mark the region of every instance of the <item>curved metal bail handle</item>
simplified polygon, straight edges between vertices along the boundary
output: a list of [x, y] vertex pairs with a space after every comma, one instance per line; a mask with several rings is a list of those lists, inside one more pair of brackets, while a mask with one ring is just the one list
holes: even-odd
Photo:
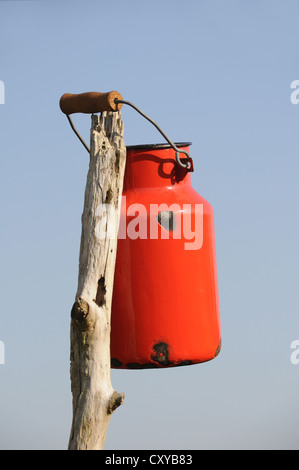
[[[121, 100], [117, 98], [114, 99], [115, 104], [122, 103], [130, 106], [134, 109], [146, 119], [153, 124], [156, 128], [169, 144], [175, 151], [176, 153], [176, 160], [179, 165], [183, 168], [189, 171], [193, 171], [193, 163], [192, 159], [187, 151], [178, 149], [177, 147], [168, 137], [162, 130], [155, 121], [154, 121], [137, 107], [132, 103], [124, 100]], [[179, 154], [181, 153], [185, 154], [188, 160], [186, 164], [181, 161]]]

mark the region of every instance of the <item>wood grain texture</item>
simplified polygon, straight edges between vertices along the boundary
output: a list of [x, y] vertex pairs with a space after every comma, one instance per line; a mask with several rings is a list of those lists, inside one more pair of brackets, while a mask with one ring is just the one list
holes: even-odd
[[[84, 206], [82, 217], [82, 229], [79, 262], [79, 271], [77, 292], [71, 315], [71, 378], [73, 401], [73, 419], [69, 443], [69, 450], [103, 450], [111, 413], [123, 402], [124, 395], [114, 391], [111, 382], [110, 355], [110, 329], [112, 296], [117, 244], [119, 217], [126, 157], [126, 149], [123, 136], [123, 125], [120, 112], [105, 112], [100, 116], [92, 116], [90, 161], [86, 184]], [[105, 230], [108, 224], [115, 228], [113, 236]], [[103, 211], [109, 200], [109, 210]]]

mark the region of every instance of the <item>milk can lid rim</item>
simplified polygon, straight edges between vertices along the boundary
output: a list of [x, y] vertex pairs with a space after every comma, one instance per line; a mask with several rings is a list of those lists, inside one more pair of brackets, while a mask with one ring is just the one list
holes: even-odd
[[[156, 144], [142, 144], [130, 145], [125, 148], [129, 149], [154, 149], [171, 148], [171, 145], [167, 143], [158, 143]], [[193, 142], [175, 142], [176, 147], [187, 147], [193, 144], [191, 143]]]

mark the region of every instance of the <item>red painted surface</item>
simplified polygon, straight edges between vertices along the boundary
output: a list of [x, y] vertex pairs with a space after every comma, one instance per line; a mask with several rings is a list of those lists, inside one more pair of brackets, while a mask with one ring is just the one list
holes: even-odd
[[[158, 148], [154, 146], [150, 149], [140, 147], [128, 148], [121, 215], [121, 222], [116, 263], [111, 322], [111, 348], [112, 368], [140, 368], [163, 367], [198, 363], [210, 360], [217, 356], [220, 350], [220, 324], [213, 213], [211, 205], [192, 188], [190, 173], [176, 163], [174, 149], [167, 147]], [[158, 223], [172, 212], [172, 218], [169, 231]], [[153, 205], [165, 203], [169, 211], [159, 210]], [[192, 240], [190, 236], [193, 229], [195, 235]], [[153, 230], [155, 236], [158, 229], [158, 238], [153, 238]], [[188, 231], [188, 224], [191, 220], [191, 226]], [[190, 147], [181, 147], [188, 151]]]

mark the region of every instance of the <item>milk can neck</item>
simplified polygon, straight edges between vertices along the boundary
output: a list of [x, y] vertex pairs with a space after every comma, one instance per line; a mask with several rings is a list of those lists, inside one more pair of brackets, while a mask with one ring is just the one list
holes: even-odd
[[[166, 187], [186, 184], [190, 184], [190, 174], [188, 170], [179, 166], [176, 160], [176, 152], [167, 144], [157, 144], [155, 145], [149, 145], [131, 146], [127, 147], [127, 158], [124, 182], [124, 191], [132, 189], [138, 189], [158, 187]], [[176, 144], [189, 152], [189, 147], [190, 143]]]

